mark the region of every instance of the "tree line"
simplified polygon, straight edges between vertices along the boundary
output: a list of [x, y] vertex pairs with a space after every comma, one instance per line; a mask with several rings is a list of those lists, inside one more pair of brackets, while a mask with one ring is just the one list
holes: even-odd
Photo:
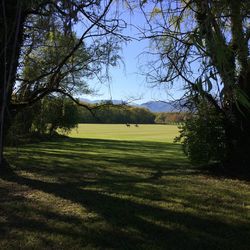
[[[76, 128], [79, 123], [93, 123], [116, 124], [178, 124], [183, 123], [188, 115], [187, 113], [163, 113], [165, 112], [158, 113], [154, 113], [145, 108], [125, 105], [116, 106], [114, 105], [99, 105], [93, 104], [92, 111], [91, 113], [89, 109], [76, 105], [70, 98], [66, 98], [62, 96], [48, 96], [33, 105], [24, 109], [16, 115], [8, 132], [8, 137], [7, 144], [13, 144], [18, 143], [23, 140], [28, 140], [35, 136], [42, 138], [43, 137], [54, 136], [60, 133], [65, 134], [69, 133], [71, 129]], [[97, 109], [93, 109], [96, 105]]]
[[118, 107], [114, 106], [106, 106], [100, 107], [94, 111], [94, 114], [91, 114], [88, 110], [80, 108], [79, 111], [79, 123], [117, 123], [117, 124], [121, 123], [126, 124], [124, 123], [141, 124], [151, 124], [155, 123], [155, 119], [156, 115], [148, 110], [148, 109], [130, 106], [125, 105], [123, 106]]

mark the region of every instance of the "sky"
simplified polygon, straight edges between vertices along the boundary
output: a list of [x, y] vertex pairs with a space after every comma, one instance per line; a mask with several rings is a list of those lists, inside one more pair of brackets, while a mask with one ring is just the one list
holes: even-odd
[[[149, 40], [132, 40], [129, 42], [122, 44], [122, 49], [120, 53], [123, 62], [114, 68], [110, 68], [110, 81], [101, 84], [98, 80], [93, 80], [90, 84], [99, 93], [95, 96], [85, 95], [80, 97], [92, 100], [121, 100], [129, 102], [134, 102], [139, 104], [144, 102], [160, 100], [165, 101], [170, 101], [177, 98], [180, 98], [183, 93], [181, 89], [181, 84], [177, 82], [175, 86], [171, 90], [165, 86], [153, 88], [149, 88], [149, 83], [146, 82], [146, 77], [142, 70], [150, 59], [148, 54], [142, 54], [149, 46]], [[122, 19], [126, 20], [128, 24], [127, 28], [123, 32], [130, 36], [139, 38], [138, 31], [132, 26], [134, 25], [143, 26], [145, 21], [141, 13], [138, 11], [133, 14], [129, 14], [127, 10], [123, 12], [126, 13], [122, 15]]]

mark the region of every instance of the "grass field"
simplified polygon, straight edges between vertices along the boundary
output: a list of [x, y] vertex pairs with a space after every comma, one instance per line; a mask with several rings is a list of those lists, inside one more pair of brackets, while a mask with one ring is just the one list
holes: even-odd
[[128, 127], [124, 124], [109, 124], [105, 125], [89, 124], [82, 124], [78, 126], [78, 128], [73, 130], [70, 134], [71, 137], [80, 138], [92, 138], [99, 139], [122, 140], [134, 140], [162, 142], [167, 142], [172, 143], [174, 139], [178, 133], [179, 128], [175, 125], [140, 125], [137, 127], [132, 124]]
[[89, 124], [79, 126], [78, 133], [74, 130], [69, 137], [36, 144], [28, 144], [18, 148], [7, 148], [5, 154], [13, 170], [1, 176], [0, 181], [0, 249], [142, 249], [236, 249], [245, 250], [250, 249], [250, 184], [245, 181], [212, 177], [191, 166], [181, 151], [180, 145], [172, 143], [172, 139], [178, 134], [176, 126], [144, 125], [128, 128], [124, 125], [101, 125]]

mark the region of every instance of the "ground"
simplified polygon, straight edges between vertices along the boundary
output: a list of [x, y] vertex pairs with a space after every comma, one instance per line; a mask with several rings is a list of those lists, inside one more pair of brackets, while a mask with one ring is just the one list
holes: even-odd
[[25, 145], [17, 148], [7, 148], [5, 154], [11, 166], [11, 171], [0, 176], [0, 249], [190, 249], [250, 249], [250, 186], [248, 182], [235, 179], [214, 177], [191, 165], [181, 151], [181, 146], [172, 142], [178, 131], [177, 126], [157, 125], [143, 125], [127, 127], [123, 125], [102, 125], [88, 124], [79, 126], [78, 130], [71, 133], [69, 138], [63, 138], [51, 141]]

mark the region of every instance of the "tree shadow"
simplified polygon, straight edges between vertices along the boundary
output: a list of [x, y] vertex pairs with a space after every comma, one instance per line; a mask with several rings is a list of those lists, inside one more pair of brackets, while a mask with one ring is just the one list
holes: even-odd
[[[189, 213], [170, 210], [139, 203], [130, 200], [117, 197], [101, 192], [89, 190], [83, 190], [83, 183], [50, 183], [26, 178], [16, 175], [13, 171], [13, 174], [4, 175], [5, 180], [27, 186], [31, 188], [45, 192], [81, 205], [90, 211], [96, 213], [111, 226], [110, 231], [87, 230], [86, 227], [79, 218], [72, 216], [64, 216], [45, 210], [39, 210], [35, 211], [38, 215], [42, 215], [47, 218], [53, 218], [54, 221], [59, 221], [72, 225], [70, 232], [67, 228], [59, 228], [27, 218], [18, 216], [11, 213], [10, 218], [10, 223], [11, 227], [16, 227], [25, 231], [33, 231], [50, 233], [64, 235], [80, 242], [82, 237], [85, 237], [84, 241], [93, 244], [101, 244], [99, 247], [107, 248], [134, 249], [157, 247], [157, 249], [183, 249], [184, 245], [188, 249], [196, 248], [201, 249], [237, 249], [238, 240], [247, 246], [248, 241], [246, 233], [250, 226], [244, 225], [234, 225], [201, 216], [193, 215]], [[233, 235], [238, 235], [238, 238], [234, 240]], [[170, 229], [165, 225], [173, 225]], [[239, 231], [243, 234], [239, 238]], [[130, 232], [136, 232], [134, 235]], [[26, 205], [25, 210], [28, 210]]]
[[249, 169], [243, 168], [239, 167], [241, 166], [236, 167], [233, 169], [228, 169], [224, 167], [223, 166], [223, 165], [219, 163], [216, 163], [212, 164], [206, 165], [201, 168], [204, 173], [214, 178], [225, 179], [230, 179], [239, 180], [247, 182], [250, 182], [250, 173]]
[[[6, 218], [5, 222], [0, 221], [2, 237], [8, 234], [10, 228], [41, 234], [38, 238], [43, 238], [42, 248], [53, 249], [60, 243], [57, 239], [43, 236], [47, 235], [58, 235], [62, 242], [61, 249], [69, 249], [70, 245], [74, 249], [82, 249], [86, 247], [101, 249], [218, 249], [237, 249], [239, 241], [246, 250], [250, 241], [249, 224], [227, 222], [211, 216], [190, 212], [194, 207], [195, 200], [177, 181], [181, 182], [183, 177], [187, 179], [196, 171], [191, 168], [187, 169], [188, 163], [184, 157], [176, 158], [179, 154], [179, 145], [150, 142], [117, 141], [90, 139], [64, 139], [53, 142], [46, 142], [36, 145], [29, 145], [25, 146], [20, 157], [15, 160], [11, 152], [8, 156], [13, 165], [8, 172], [1, 177], [3, 181], [22, 187], [29, 192], [37, 190], [85, 208], [90, 213], [97, 214], [93, 222], [91, 218], [86, 220], [74, 214], [61, 214], [42, 204], [36, 206], [24, 195], [17, 196], [10, 192], [7, 188], [2, 191], [2, 197], [9, 197], [9, 201], [3, 200], [6, 205], [1, 207], [1, 212]], [[154, 203], [154, 201], [167, 202], [177, 198], [182, 199], [187, 209], [174, 210], [170, 207], [162, 207]], [[157, 185], [164, 185], [179, 191], [181, 193], [169, 193], [169, 197], [163, 199]], [[46, 178], [51, 176], [55, 179], [48, 181]], [[36, 215], [36, 217], [29, 216], [29, 212]]]

